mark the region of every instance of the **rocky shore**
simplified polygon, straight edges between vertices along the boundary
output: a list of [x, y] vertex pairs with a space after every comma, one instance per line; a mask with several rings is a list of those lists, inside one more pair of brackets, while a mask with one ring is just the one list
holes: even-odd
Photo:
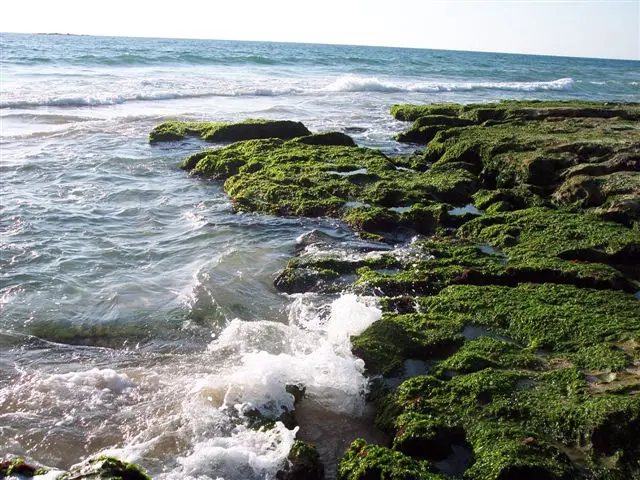
[[390, 445], [371, 445], [356, 439], [339, 465], [339, 479], [446, 478], [450, 475], [473, 479], [548, 478], [632, 478], [640, 474], [640, 304], [634, 295], [640, 283], [640, 106], [578, 102], [509, 102], [477, 105], [397, 105], [390, 110], [395, 119], [414, 122], [396, 140], [426, 145], [422, 155], [394, 158], [375, 150], [357, 147], [342, 133], [326, 133], [287, 139], [250, 140], [192, 155], [181, 166], [192, 173], [222, 181], [237, 210], [283, 215], [334, 216], [342, 218], [368, 240], [407, 245], [390, 253], [355, 258], [302, 256], [291, 260], [274, 284], [283, 292], [352, 290], [381, 297], [384, 317], [352, 340], [354, 353], [363, 359], [374, 386], [370, 397], [378, 405], [377, 426], [392, 437]]
[[[352, 340], [354, 354], [363, 359], [371, 382], [370, 401], [377, 405], [376, 425], [392, 439], [380, 446], [356, 438], [338, 466], [338, 478], [345, 480], [461, 478], [479, 480], [536, 479], [640, 479], [640, 281], [640, 105], [549, 101], [508, 101], [491, 104], [396, 105], [390, 111], [396, 119], [413, 123], [396, 140], [420, 145], [420, 154], [394, 157], [373, 149], [359, 147], [343, 132], [312, 133], [297, 122], [250, 121], [239, 124], [161, 124], [150, 133], [151, 142], [175, 140], [191, 135], [215, 142], [236, 142], [187, 157], [180, 167], [192, 174], [223, 182], [236, 210], [280, 215], [337, 217], [348, 223], [372, 247], [320, 255], [301, 251], [276, 278], [274, 286], [284, 293], [350, 291], [379, 297], [384, 316]], [[318, 456], [311, 446], [298, 441], [279, 479], [323, 478]], [[307, 241], [323, 244], [321, 236]]]
[[625, 479], [640, 475], [640, 302], [634, 294], [640, 287], [640, 105], [575, 102], [506, 102], [476, 105], [395, 105], [390, 111], [396, 119], [414, 122], [397, 140], [425, 145], [423, 154], [394, 158], [372, 149], [357, 147], [349, 137], [337, 132], [300, 136], [279, 132], [278, 138], [251, 139], [192, 155], [181, 166], [192, 174], [222, 181], [237, 210], [280, 215], [331, 216], [342, 218], [367, 240], [396, 245], [389, 253], [327, 256], [303, 255], [292, 259], [274, 283], [282, 292], [335, 292], [347, 290], [380, 296], [384, 317], [352, 340], [354, 353], [363, 359], [372, 381], [371, 401], [377, 404], [377, 425], [393, 439], [387, 446], [355, 440], [338, 466], [339, 479], [407, 479], [464, 477], [477, 480], [599, 478]]

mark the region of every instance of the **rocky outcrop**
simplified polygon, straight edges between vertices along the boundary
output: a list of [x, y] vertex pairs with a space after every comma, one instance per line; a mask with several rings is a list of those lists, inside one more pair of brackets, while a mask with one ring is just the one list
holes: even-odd
[[256, 119], [234, 123], [216, 122], [165, 122], [153, 128], [149, 135], [149, 142], [154, 143], [180, 140], [186, 137], [198, 137], [209, 142], [232, 142], [252, 139], [273, 138], [290, 139], [301, 136], [310, 135], [310, 131], [300, 122]]
[[[587, 102], [505, 102], [493, 104], [396, 106], [391, 109], [396, 119], [415, 122], [398, 140], [425, 143], [424, 154], [395, 159], [375, 150], [354, 146], [340, 133], [317, 134], [289, 140], [273, 139], [248, 140], [187, 157], [182, 167], [193, 174], [220, 180], [238, 210], [283, 215], [332, 216], [343, 219], [363, 238], [362, 246], [346, 254], [316, 256], [303, 246], [275, 280], [275, 287], [286, 293], [348, 291], [379, 296], [383, 317], [351, 339], [354, 354], [364, 360], [377, 410], [376, 423], [393, 441], [380, 446], [356, 438], [338, 466], [339, 480], [466, 478], [472, 480], [634, 478], [640, 475], [640, 333], [638, 292], [640, 288], [640, 153], [640, 105]], [[321, 478], [313, 451], [300, 445], [309, 463], [294, 451], [278, 478]], [[378, 242], [380, 252], [370, 256], [370, 244]]]

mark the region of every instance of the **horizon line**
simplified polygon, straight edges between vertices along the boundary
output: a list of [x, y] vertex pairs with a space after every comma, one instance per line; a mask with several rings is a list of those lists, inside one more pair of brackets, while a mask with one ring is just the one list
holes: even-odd
[[320, 42], [269, 40], [226, 39], [218, 38], [180, 37], [167, 37], [136, 35], [87, 34], [82, 33], [62, 32], [15, 32], [1, 31], [0, 35], [5, 34], [15, 34], [52, 36], [114, 38], [127, 38], [144, 39], [167, 40], [189, 40], [229, 42], [243, 42], [248, 43], [252, 42], [263, 43], [332, 46], [404, 49], [453, 52], [460, 53], [494, 54], [507, 55], [513, 55], [560, 58], [594, 60], [607, 60], [631, 62], [640, 62], [640, 58], [600, 57], [537, 53], [528, 53], [500, 51], [478, 50], [463, 50], [447, 48], [418, 47], [410, 46], [384, 45], [359, 44]]

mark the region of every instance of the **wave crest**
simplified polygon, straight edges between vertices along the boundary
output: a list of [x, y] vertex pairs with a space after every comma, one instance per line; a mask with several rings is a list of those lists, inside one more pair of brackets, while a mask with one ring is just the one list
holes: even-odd
[[164, 92], [117, 95], [106, 94], [101, 96], [79, 95], [61, 96], [27, 99], [20, 99], [0, 100], [0, 109], [8, 109], [31, 108], [45, 106], [65, 107], [102, 106], [117, 105], [129, 102], [142, 101], [153, 101], [200, 98], [222, 96], [276, 96], [301, 93], [301, 89], [291, 88], [252, 88], [240, 90], [232, 89], [225, 91], [191, 92]]
[[335, 92], [404, 92], [427, 93], [484, 90], [499, 90], [528, 92], [569, 90], [576, 81], [571, 78], [562, 78], [550, 81], [510, 82], [481, 81], [477, 82], [439, 82], [435, 81], [412, 83], [404, 83], [380, 80], [374, 77], [345, 76], [339, 78], [325, 88], [324, 91]]

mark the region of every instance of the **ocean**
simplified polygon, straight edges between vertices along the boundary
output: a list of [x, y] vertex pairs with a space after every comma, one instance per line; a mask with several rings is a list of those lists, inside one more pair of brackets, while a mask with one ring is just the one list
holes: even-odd
[[[273, 479], [296, 437], [317, 443], [331, 477], [341, 453], [356, 435], [376, 439], [365, 397], [368, 386], [362, 361], [351, 355], [349, 338], [381, 317], [376, 300], [353, 295], [279, 294], [272, 285], [276, 274], [295, 253], [297, 242], [316, 231], [333, 240], [333, 253], [350, 254], [348, 246], [359, 241], [347, 227], [335, 219], [282, 218], [234, 213], [219, 183], [191, 178], [175, 166], [188, 154], [210, 146], [196, 140], [149, 146], [147, 134], [153, 126], [167, 119], [233, 121], [249, 118], [301, 120], [309, 129], [346, 131], [360, 144], [392, 153], [409, 153], [417, 147], [395, 143], [393, 135], [408, 126], [391, 118], [387, 110], [395, 103], [486, 102], [504, 98], [640, 101], [640, 62], [391, 48], [225, 41], [2, 34], [1, 38], [0, 109], [0, 454], [16, 454], [53, 468], [65, 469], [91, 455], [111, 454], [137, 462], [158, 479]], [[306, 387], [306, 397], [296, 408], [299, 427], [257, 431], [247, 427], [244, 415], [249, 408], [269, 414], [295, 408], [285, 386], [298, 384]]]

